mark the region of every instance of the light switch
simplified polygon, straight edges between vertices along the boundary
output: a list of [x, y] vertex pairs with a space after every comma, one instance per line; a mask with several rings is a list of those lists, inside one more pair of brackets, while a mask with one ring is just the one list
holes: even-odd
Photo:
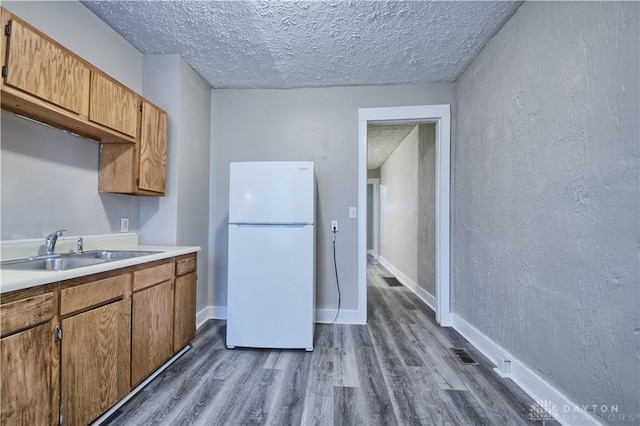
[[349, 210], [349, 218], [353, 219], [357, 217], [357, 208], [355, 207], [350, 207]]
[[120, 232], [128, 232], [129, 230], [129, 218], [127, 217], [121, 217], [120, 220]]

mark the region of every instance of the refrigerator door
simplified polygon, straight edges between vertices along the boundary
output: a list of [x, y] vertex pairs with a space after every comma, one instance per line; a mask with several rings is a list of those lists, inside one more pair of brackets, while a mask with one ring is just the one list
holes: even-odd
[[314, 166], [312, 162], [231, 162], [230, 167], [229, 223], [280, 224], [286, 223], [309, 224], [314, 223], [315, 197]]
[[314, 267], [314, 227], [309, 225], [300, 227], [270, 226], [257, 227], [237, 225], [229, 225], [229, 244], [227, 347], [237, 346], [261, 348], [303, 348], [309, 350], [313, 349], [315, 280]]

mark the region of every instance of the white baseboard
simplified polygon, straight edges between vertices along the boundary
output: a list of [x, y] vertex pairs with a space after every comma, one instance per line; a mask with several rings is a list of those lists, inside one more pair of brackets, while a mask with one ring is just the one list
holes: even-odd
[[208, 306], [197, 313], [196, 318], [196, 328], [200, 328], [207, 320], [212, 319], [220, 319], [225, 320], [227, 317], [227, 306]]
[[316, 323], [331, 323], [335, 320], [335, 324], [366, 324], [366, 318], [363, 320], [361, 312], [357, 310], [343, 310], [341, 309], [336, 320], [336, 309], [316, 309]]
[[[208, 319], [215, 319], [226, 320], [227, 316], [227, 306], [208, 306], [196, 314], [196, 328], [201, 327]], [[341, 310], [335, 322], [339, 324], [365, 324], [366, 320], [360, 311], [356, 310]], [[336, 309], [316, 309], [316, 323], [332, 323], [336, 315]]]
[[514, 357], [477, 329], [459, 316], [453, 313], [453, 328], [458, 332], [487, 358], [496, 364], [499, 358], [511, 360], [511, 373], [507, 376], [537, 402], [542, 406], [550, 410], [551, 414], [558, 414], [555, 418], [561, 424], [567, 426], [583, 426], [600, 425], [601, 423], [589, 414], [529, 368], [523, 363]]
[[436, 297], [425, 290], [415, 282], [394, 266], [386, 259], [382, 256], [378, 256], [377, 261], [383, 265], [387, 269], [405, 286], [415, 294], [431, 308], [435, 313], [437, 305], [437, 301]]

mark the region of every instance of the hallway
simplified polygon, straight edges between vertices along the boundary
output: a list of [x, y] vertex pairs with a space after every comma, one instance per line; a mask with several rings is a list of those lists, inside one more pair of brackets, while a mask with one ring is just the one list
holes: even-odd
[[[105, 424], [120, 425], [244, 425], [248, 424], [335, 425], [424, 425], [439, 424], [461, 425], [536, 424], [528, 418], [533, 401], [510, 380], [502, 379], [492, 371], [493, 365], [473, 349], [452, 329], [437, 327], [433, 312], [405, 287], [388, 285], [382, 277], [390, 275], [374, 261], [370, 261], [367, 272], [368, 284], [369, 321], [367, 325], [317, 325], [314, 352], [266, 350], [227, 350], [224, 343], [226, 321], [212, 320], [199, 329], [192, 348], [113, 415]], [[466, 348], [478, 365], [463, 365], [449, 348]]]

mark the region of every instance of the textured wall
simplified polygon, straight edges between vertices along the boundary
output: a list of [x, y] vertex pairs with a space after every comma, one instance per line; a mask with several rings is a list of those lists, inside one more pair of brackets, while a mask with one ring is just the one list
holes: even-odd
[[[71, 235], [119, 232], [119, 217], [125, 216], [130, 218], [130, 230], [136, 232], [138, 225], [138, 199], [130, 196], [97, 193], [99, 146], [95, 143], [3, 112], [0, 139], [1, 167], [1, 239], [34, 238], [45, 236], [54, 229], [66, 228]], [[141, 90], [142, 55], [79, 2], [3, 2], [2, 6], [39, 28], [53, 38], [135, 90]]]
[[[449, 84], [390, 86], [280, 90], [212, 90], [211, 185], [211, 240], [212, 276], [215, 293], [214, 305], [226, 305], [227, 263], [228, 177], [230, 161], [272, 160], [314, 160], [316, 168], [318, 191], [317, 216], [317, 307], [322, 308], [335, 308], [337, 302], [331, 253], [330, 220], [337, 220], [341, 223], [337, 242], [338, 266], [342, 291], [342, 308], [357, 309], [357, 220], [348, 219], [348, 206], [357, 206], [358, 150], [358, 108], [389, 106], [437, 104], [449, 104], [453, 102], [453, 87]], [[364, 220], [366, 212], [361, 211], [358, 220]]]
[[455, 312], [533, 369], [578, 404], [618, 405], [619, 413], [639, 414], [639, 309], [639, 128], [639, 3], [612, 2], [526, 2], [489, 43], [456, 83], [457, 127], [454, 157], [453, 267]]
[[435, 262], [436, 248], [435, 229], [435, 220], [436, 206], [435, 202], [436, 188], [436, 156], [435, 133], [435, 124], [419, 124], [418, 129], [419, 142], [418, 147], [418, 191], [417, 246], [417, 284], [429, 293], [435, 297], [436, 293], [435, 279], [436, 275]]
[[407, 136], [395, 149], [381, 167], [380, 196], [380, 255], [414, 282], [418, 281], [417, 259], [418, 253], [417, 243], [419, 198], [418, 193], [418, 153], [418, 125]]

